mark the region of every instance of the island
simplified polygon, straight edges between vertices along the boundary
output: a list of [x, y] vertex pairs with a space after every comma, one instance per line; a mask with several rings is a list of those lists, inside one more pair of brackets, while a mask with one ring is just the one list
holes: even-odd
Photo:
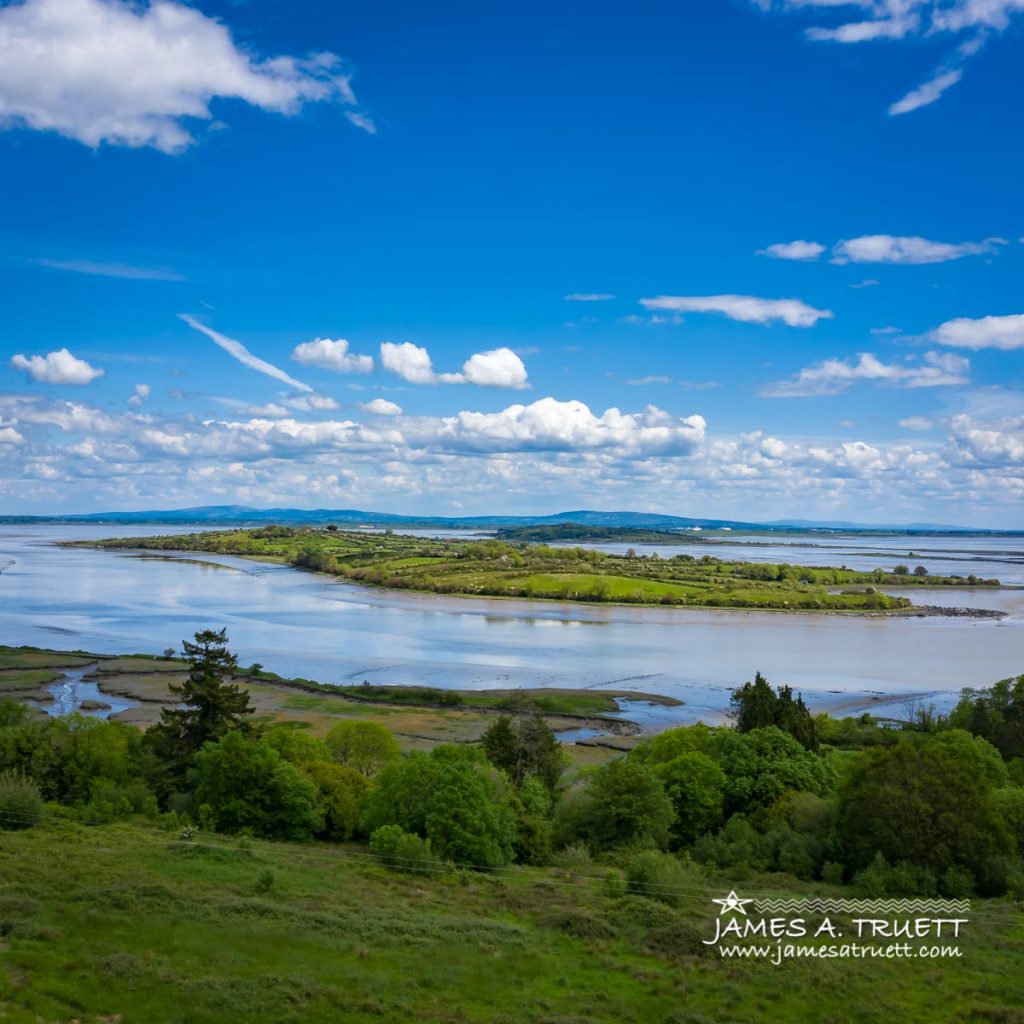
[[970, 576], [934, 575], [923, 566], [894, 565], [891, 570], [858, 571], [842, 567], [758, 563], [681, 553], [666, 557], [627, 550], [622, 556], [577, 546], [554, 547], [499, 538], [451, 539], [361, 530], [347, 531], [330, 524], [323, 528], [278, 526], [172, 535], [68, 542], [75, 545], [121, 550], [203, 552], [231, 555], [306, 568], [365, 585], [449, 595], [560, 600], [685, 607], [876, 613], [999, 615], [981, 610], [917, 607], [908, 597], [884, 593], [879, 587], [1000, 586], [999, 580]]

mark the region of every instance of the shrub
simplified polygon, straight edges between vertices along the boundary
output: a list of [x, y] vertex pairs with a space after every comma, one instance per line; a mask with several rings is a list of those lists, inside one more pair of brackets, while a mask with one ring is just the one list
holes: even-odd
[[10, 831], [30, 828], [38, 823], [42, 816], [43, 803], [38, 785], [21, 775], [13, 772], [0, 773], [0, 830]]
[[430, 841], [414, 834], [406, 832], [398, 825], [384, 825], [374, 831], [370, 838], [370, 850], [383, 863], [394, 870], [416, 874], [428, 874], [438, 870], [441, 866], [440, 861], [433, 855]]
[[678, 904], [682, 891], [695, 885], [695, 881], [675, 856], [655, 851], [643, 851], [629, 860], [626, 870], [626, 887], [630, 894], [641, 895], [673, 906]]
[[826, 883], [832, 885], [840, 885], [843, 883], [844, 871], [842, 865], [833, 861], [826, 861], [823, 865], [821, 871], [821, 879]]
[[943, 874], [939, 883], [939, 888], [942, 895], [951, 898], [964, 898], [970, 896], [974, 890], [974, 876], [968, 869], [958, 865], [951, 865]]
[[586, 844], [579, 842], [568, 844], [556, 853], [553, 859], [556, 866], [563, 868], [579, 868], [588, 866], [592, 860], [590, 851]]

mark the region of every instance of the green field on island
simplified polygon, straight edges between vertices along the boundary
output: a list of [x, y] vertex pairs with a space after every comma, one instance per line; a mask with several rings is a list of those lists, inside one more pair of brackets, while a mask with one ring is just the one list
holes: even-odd
[[967, 576], [934, 575], [924, 566], [894, 565], [890, 571], [743, 562], [685, 553], [664, 557], [627, 552], [621, 556], [579, 547], [557, 547], [496, 539], [474, 540], [426, 538], [388, 533], [272, 526], [182, 535], [113, 539], [87, 543], [102, 548], [166, 551], [213, 552], [285, 563], [334, 575], [359, 583], [431, 593], [697, 607], [896, 612], [914, 607], [909, 598], [885, 594], [878, 587], [998, 586], [998, 580]]

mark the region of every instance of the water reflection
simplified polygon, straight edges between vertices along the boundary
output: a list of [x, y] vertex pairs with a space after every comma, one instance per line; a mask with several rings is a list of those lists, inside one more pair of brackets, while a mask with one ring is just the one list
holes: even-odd
[[[1010, 613], [1001, 621], [948, 618], [900, 619], [877, 617], [557, 604], [543, 601], [492, 600], [390, 592], [359, 587], [307, 572], [215, 555], [153, 557], [53, 546], [55, 540], [117, 535], [114, 526], [0, 527], [0, 643], [88, 649], [100, 653], [161, 652], [201, 628], [226, 626], [243, 663], [262, 662], [269, 670], [331, 682], [372, 681], [465, 688], [578, 686], [660, 692], [685, 700], [686, 708], [675, 713], [713, 719], [727, 706], [729, 689], [761, 670], [774, 682], [790, 682], [821, 708], [835, 703], [834, 690], [869, 707], [877, 696], [938, 692], [934, 702], [946, 706], [963, 685], [984, 685], [1024, 670], [1024, 590], [986, 591], [955, 588], [901, 590], [920, 603], [974, 604]], [[1023, 584], [1024, 538], [986, 538], [982, 541], [953, 539], [946, 546], [970, 547], [973, 564], [989, 559], [983, 574], [1005, 576]], [[823, 561], [821, 548], [787, 548], [788, 560]], [[861, 557], [893, 562], [882, 542]], [[166, 527], [134, 532], [173, 532]]]

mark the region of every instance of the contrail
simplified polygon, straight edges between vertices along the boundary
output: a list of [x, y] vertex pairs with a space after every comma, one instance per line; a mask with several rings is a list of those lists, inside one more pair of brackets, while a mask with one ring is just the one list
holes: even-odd
[[296, 380], [281, 369], [252, 354], [241, 342], [223, 335], [206, 326], [188, 314], [179, 314], [180, 318], [192, 328], [204, 334], [238, 361], [252, 369], [285, 383], [302, 392], [311, 393], [315, 390], [308, 385]]

